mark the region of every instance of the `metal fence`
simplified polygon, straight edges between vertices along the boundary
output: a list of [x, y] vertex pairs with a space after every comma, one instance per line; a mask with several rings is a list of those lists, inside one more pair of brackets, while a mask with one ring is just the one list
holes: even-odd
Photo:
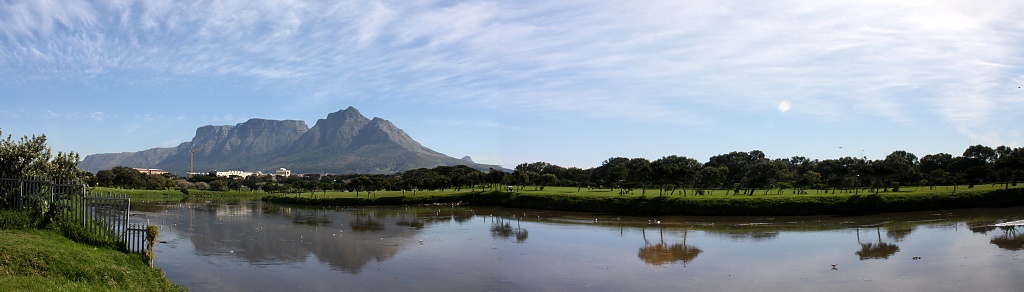
[[58, 220], [76, 223], [89, 233], [99, 238], [122, 243], [129, 252], [144, 254], [146, 250], [146, 226], [129, 224], [130, 199], [126, 195], [108, 194], [95, 194], [88, 192], [86, 186], [77, 182], [48, 180], [43, 178], [30, 177], [21, 179], [13, 178], [0, 178], [0, 206], [4, 205], [16, 208], [42, 208], [46, 211], [52, 211]]

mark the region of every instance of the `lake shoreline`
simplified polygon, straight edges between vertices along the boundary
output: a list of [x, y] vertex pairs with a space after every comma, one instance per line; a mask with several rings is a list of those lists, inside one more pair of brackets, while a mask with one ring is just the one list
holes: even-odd
[[263, 197], [263, 201], [282, 204], [322, 206], [369, 206], [392, 205], [443, 204], [459, 203], [468, 205], [491, 206], [531, 209], [601, 213], [625, 215], [678, 215], [701, 216], [763, 216], [858, 215], [968, 208], [1024, 206], [1024, 189], [1020, 188], [969, 192], [916, 194], [883, 193], [873, 194], [783, 196], [745, 196], [704, 198], [700, 197], [654, 196], [593, 197], [553, 194], [530, 194], [510, 192], [486, 191], [441, 195], [361, 198], [310, 198], [272, 195]]

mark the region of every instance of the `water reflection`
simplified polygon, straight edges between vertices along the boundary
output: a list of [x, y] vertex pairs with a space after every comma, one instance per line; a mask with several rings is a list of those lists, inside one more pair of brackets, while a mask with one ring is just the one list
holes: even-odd
[[902, 241], [915, 230], [915, 227], [907, 227], [893, 227], [891, 228], [887, 227], [887, 236], [893, 240], [897, 242], [901, 242]]
[[899, 245], [891, 244], [883, 241], [881, 235], [881, 227], [876, 226], [877, 242], [862, 242], [860, 234], [860, 227], [856, 228], [857, 240], [861, 247], [861, 249], [855, 253], [861, 261], [869, 259], [887, 259], [900, 251]]
[[512, 219], [508, 217], [498, 216], [490, 216], [491, 221], [491, 225], [490, 229], [492, 237], [496, 239], [510, 239], [514, 236], [517, 243], [524, 243], [529, 236], [529, 232], [521, 227], [521, 219], [517, 218], [516, 221], [516, 226], [514, 229], [511, 224]]
[[702, 251], [701, 249], [687, 245], [687, 238], [688, 230], [683, 229], [683, 239], [682, 243], [666, 244], [664, 237], [665, 227], [659, 227], [659, 242], [652, 244], [646, 239], [646, 230], [642, 226], [642, 231], [644, 239], [644, 246], [638, 249], [637, 256], [647, 264], [658, 266], [674, 263], [681, 262], [684, 266], [695, 259]]
[[1024, 220], [1010, 222], [996, 223], [989, 221], [973, 222], [968, 224], [971, 231], [973, 232], [987, 235], [993, 231], [1000, 230], [991, 238], [990, 243], [1006, 250], [1013, 251], [1019, 251], [1024, 250], [1024, 234], [1021, 233], [1024, 231]]
[[212, 256], [232, 256], [257, 265], [275, 265], [306, 262], [311, 256], [335, 269], [351, 273], [359, 273], [369, 263], [387, 260], [412, 243], [427, 222], [451, 221], [470, 217], [463, 214], [448, 213], [440, 216], [435, 212], [404, 212], [396, 213], [392, 210], [379, 208], [360, 209], [349, 212], [340, 212], [336, 209], [307, 209], [273, 205], [250, 204], [189, 203], [174, 209], [176, 213], [165, 222], [165, 227], [185, 235], [197, 254]]
[[[664, 291], [686, 286], [700, 291], [793, 290], [825, 290], [837, 283], [859, 282], [857, 290], [908, 290], [890, 284], [907, 282], [910, 290], [967, 288], [974, 277], [999, 274], [998, 279], [984, 283], [999, 290], [1024, 285], [1024, 274], [1020, 274], [1021, 259], [1013, 251], [1024, 250], [1023, 226], [997, 226], [1024, 215], [1024, 209], [933, 214], [889, 214], [877, 216], [768, 218], [756, 217], [674, 217], [644, 218], [515, 209], [442, 206], [343, 208], [306, 208], [243, 202], [239, 203], [193, 203], [134, 209], [133, 219], [149, 219], [162, 228], [161, 239], [169, 242], [157, 246], [157, 264], [174, 280], [200, 291], [290, 290], [414, 290], [418, 291], [489, 290], [577, 290]], [[900, 252], [927, 256], [925, 261], [893, 261]], [[829, 272], [829, 264], [838, 264], [838, 272]], [[849, 255], [853, 249], [859, 261]]]
[[1004, 233], [993, 237], [990, 241], [990, 243], [1007, 250], [1016, 251], [1024, 250], [1024, 238], [1019, 230], [1020, 226], [1000, 226], [999, 229]]

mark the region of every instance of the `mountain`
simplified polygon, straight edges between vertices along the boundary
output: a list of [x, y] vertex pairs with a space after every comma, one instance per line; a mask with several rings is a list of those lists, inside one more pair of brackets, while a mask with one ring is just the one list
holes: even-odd
[[290, 169], [295, 173], [393, 173], [413, 169], [441, 166], [466, 165], [483, 171], [489, 168], [504, 169], [499, 166], [479, 164], [467, 158], [457, 159], [432, 150], [422, 145], [388, 120], [378, 118], [368, 119], [352, 106], [318, 120], [311, 129], [303, 121], [254, 119], [232, 126], [204, 126], [197, 129], [195, 137], [190, 141], [171, 148], [157, 148], [136, 152], [96, 154], [87, 156], [80, 164], [80, 168], [93, 171], [119, 166], [146, 168], [159, 168], [180, 174], [188, 173], [190, 155], [194, 156], [194, 169], [198, 172], [218, 170], [234, 170], [271, 172], [281, 167]]
[[[260, 166], [258, 162], [263, 161], [287, 147], [297, 138], [309, 130], [308, 126], [302, 121], [290, 120], [268, 120], [255, 118], [233, 126], [204, 126], [197, 129], [196, 134], [191, 142], [183, 143], [177, 147], [175, 154], [157, 163], [154, 167], [164, 169], [174, 173], [186, 173], [189, 169], [190, 155], [192, 150], [196, 150], [194, 154], [195, 171], [232, 170], [248, 170]], [[262, 167], [251, 171], [266, 171]]]
[[109, 153], [95, 154], [86, 156], [79, 164], [80, 169], [96, 173], [99, 170], [109, 169], [116, 166], [129, 166], [145, 168], [150, 168], [170, 156], [177, 152], [176, 148], [171, 147], [169, 148], [154, 148], [137, 152]]

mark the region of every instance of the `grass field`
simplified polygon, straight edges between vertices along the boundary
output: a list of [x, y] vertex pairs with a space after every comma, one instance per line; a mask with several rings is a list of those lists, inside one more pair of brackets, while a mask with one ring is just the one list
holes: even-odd
[[[422, 190], [418, 191], [377, 191], [370, 193], [365, 192], [327, 191], [270, 194], [262, 191], [220, 191], [190, 190], [187, 196], [177, 189], [153, 190], [124, 189], [96, 187], [89, 190], [94, 193], [125, 194], [136, 200], [149, 201], [178, 201], [189, 198], [202, 200], [211, 199], [258, 199], [264, 196], [272, 195], [276, 196], [326, 199], [337, 198], [366, 198], [452, 195], [494, 191], [494, 188], [464, 188], [460, 190], [448, 189], [441, 191]], [[543, 191], [531, 185], [521, 189], [515, 186], [513, 192], [519, 194], [558, 195], [568, 195], [588, 197], [609, 197], [650, 196], [684, 197], [684, 189], [677, 189], [672, 196], [668, 190], [660, 192], [656, 189], [635, 189], [623, 196], [618, 189], [593, 189], [570, 187], [545, 187]], [[798, 194], [799, 190], [791, 189], [754, 190], [753, 197], [777, 197], [819, 195], [828, 195], [847, 196], [857, 194], [875, 194], [871, 189], [846, 190], [804, 190], [805, 194]], [[918, 187], [904, 187], [898, 192], [879, 192], [879, 194], [903, 194], [910, 195], [954, 193], [954, 186]], [[704, 195], [695, 195], [692, 189], [685, 189], [685, 197], [706, 198], [725, 198], [750, 197], [741, 190], [737, 196], [730, 190], [705, 190]], [[1003, 189], [1003, 185], [984, 184], [969, 188], [965, 185], [956, 187], [956, 192], [982, 192]], [[1019, 188], [1024, 186], [1010, 187]]]
[[751, 194], [729, 190], [706, 190], [703, 195], [696, 195], [692, 190], [660, 191], [656, 189], [636, 189], [621, 195], [619, 189], [579, 189], [575, 187], [547, 187], [542, 190], [531, 186], [520, 189], [514, 186], [514, 191], [475, 188], [451, 189], [440, 191], [386, 191], [364, 192], [324, 191], [283, 194], [279, 193], [223, 191], [191, 191], [186, 195], [177, 190], [135, 190], [96, 188], [92, 192], [128, 194], [133, 200], [147, 202], [171, 202], [191, 200], [263, 200], [277, 203], [311, 205], [335, 205], [339, 206], [450, 203], [460, 202], [469, 204], [557, 210], [613, 213], [629, 215], [825, 215], [847, 215], [978, 207], [995, 207], [1024, 205], [1024, 186], [1014, 186], [1005, 191], [1003, 185], [984, 184], [970, 188], [966, 186], [904, 187], [898, 192], [866, 189], [846, 190], [804, 190], [784, 189], [756, 190]]
[[107, 194], [121, 194], [128, 195], [132, 200], [146, 202], [176, 202], [184, 200], [221, 200], [225, 199], [236, 200], [257, 200], [268, 193], [260, 191], [256, 192], [220, 191], [212, 191], [190, 190], [188, 196], [176, 189], [156, 190], [125, 189], [101, 187], [90, 188], [90, 193]]
[[512, 192], [498, 191], [463, 190], [406, 192], [376, 192], [369, 196], [364, 192], [357, 198], [355, 193], [339, 192], [325, 192], [264, 196], [265, 201], [288, 204], [353, 206], [358, 205], [389, 205], [443, 203], [456, 203], [538, 209], [610, 213], [629, 215], [725, 215], [729, 216], [758, 215], [847, 215], [962, 208], [1018, 206], [1024, 205], [1024, 188], [1016, 187], [1004, 191], [1002, 186], [983, 185], [968, 189], [964, 186], [957, 187], [955, 193], [952, 187], [907, 187], [898, 192], [873, 192], [866, 189], [830, 192], [809, 190], [804, 194], [795, 194], [793, 190], [756, 190], [753, 195], [734, 195], [732, 191], [718, 190], [712, 194], [694, 196], [691, 190], [685, 197], [678, 192], [673, 196], [666, 192], [660, 196], [658, 190], [647, 190], [645, 196], [643, 190], [634, 190], [630, 194], [620, 195], [618, 190], [598, 189], [582, 190], [566, 187], [547, 187], [543, 191], [530, 187]]
[[33, 216], [26, 211], [0, 210], [0, 291], [176, 291], [185, 289], [169, 282], [161, 274], [160, 270], [149, 267], [141, 255], [125, 253], [116, 249], [95, 246], [72, 241], [58, 231], [50, 229], [35, 229], [32, 225]]
[[[569, 195], [589, 197], [616, 197], [639, 196], [658, 196], [683, 197], [683, 190], [678, 188], [672, 196], [668, 190], [661, 192], [657, 189], [635, 189], [624, 195], [620, 195], [620, 189], [593, 189], [570, 187], [545, 187], [543, 191], [531, 186], [527, 186], [521, 190], [515, 186], [513, 193], [524, 194], [553, 195]], [[466, 188], [458, 191], [451, 189], [447, 189], [443, 191], [381, 191], [373, 192], [369, 195], [365, 192], [354, 192], [332, 191], [318, 191], [314, 193], [307, 192], [295, 194], [275, 194], [279, 196], [287, 196], [311, 198], [356, 198], [379, 197], [422, 196], [450, 195], [467, 193], [480, 192], [480, 187], [473, 189]], [[788, 189], [773, 189], [769, 190], [761, 189], [754, 192], [753, 197], [775, 197], [821, 195], [833, 195], [833, 190], [804, 190], [805, 194], [796, 194], [800, 190]], [[932, 189], [926, 187], [904, 187], [898, 192], [879, 192], [879, 193], [916, 195], [914, 194], [930, 194], [951, 193], [955, 190], [953, 186], [937, 186]], [[692, 189], [687, 189], [685, 197], [710, 198], [724, 198], [749, 197], [741, 190], [739, 195], [734, 195], [732, 190], [706, 190], [704, 195], [695, 195]], [[970, 189], [965, 185], [956, 187], [956, 192], [981, 192], [999, 189], [1003, 189], [1003, 185], [978, 185]], [[858, 190], [835, 190], [834, 195], [843, 196], [858, 194], [875, 194], [869, 189], [860, 189]], [[218, 194], [232, 194], [232, 192], [213, 192], [215, 197]], [[271, 195], [266, 193], [260, 192], [255, 195]], [[490, 187], [484, 191], [494, 191]]]

